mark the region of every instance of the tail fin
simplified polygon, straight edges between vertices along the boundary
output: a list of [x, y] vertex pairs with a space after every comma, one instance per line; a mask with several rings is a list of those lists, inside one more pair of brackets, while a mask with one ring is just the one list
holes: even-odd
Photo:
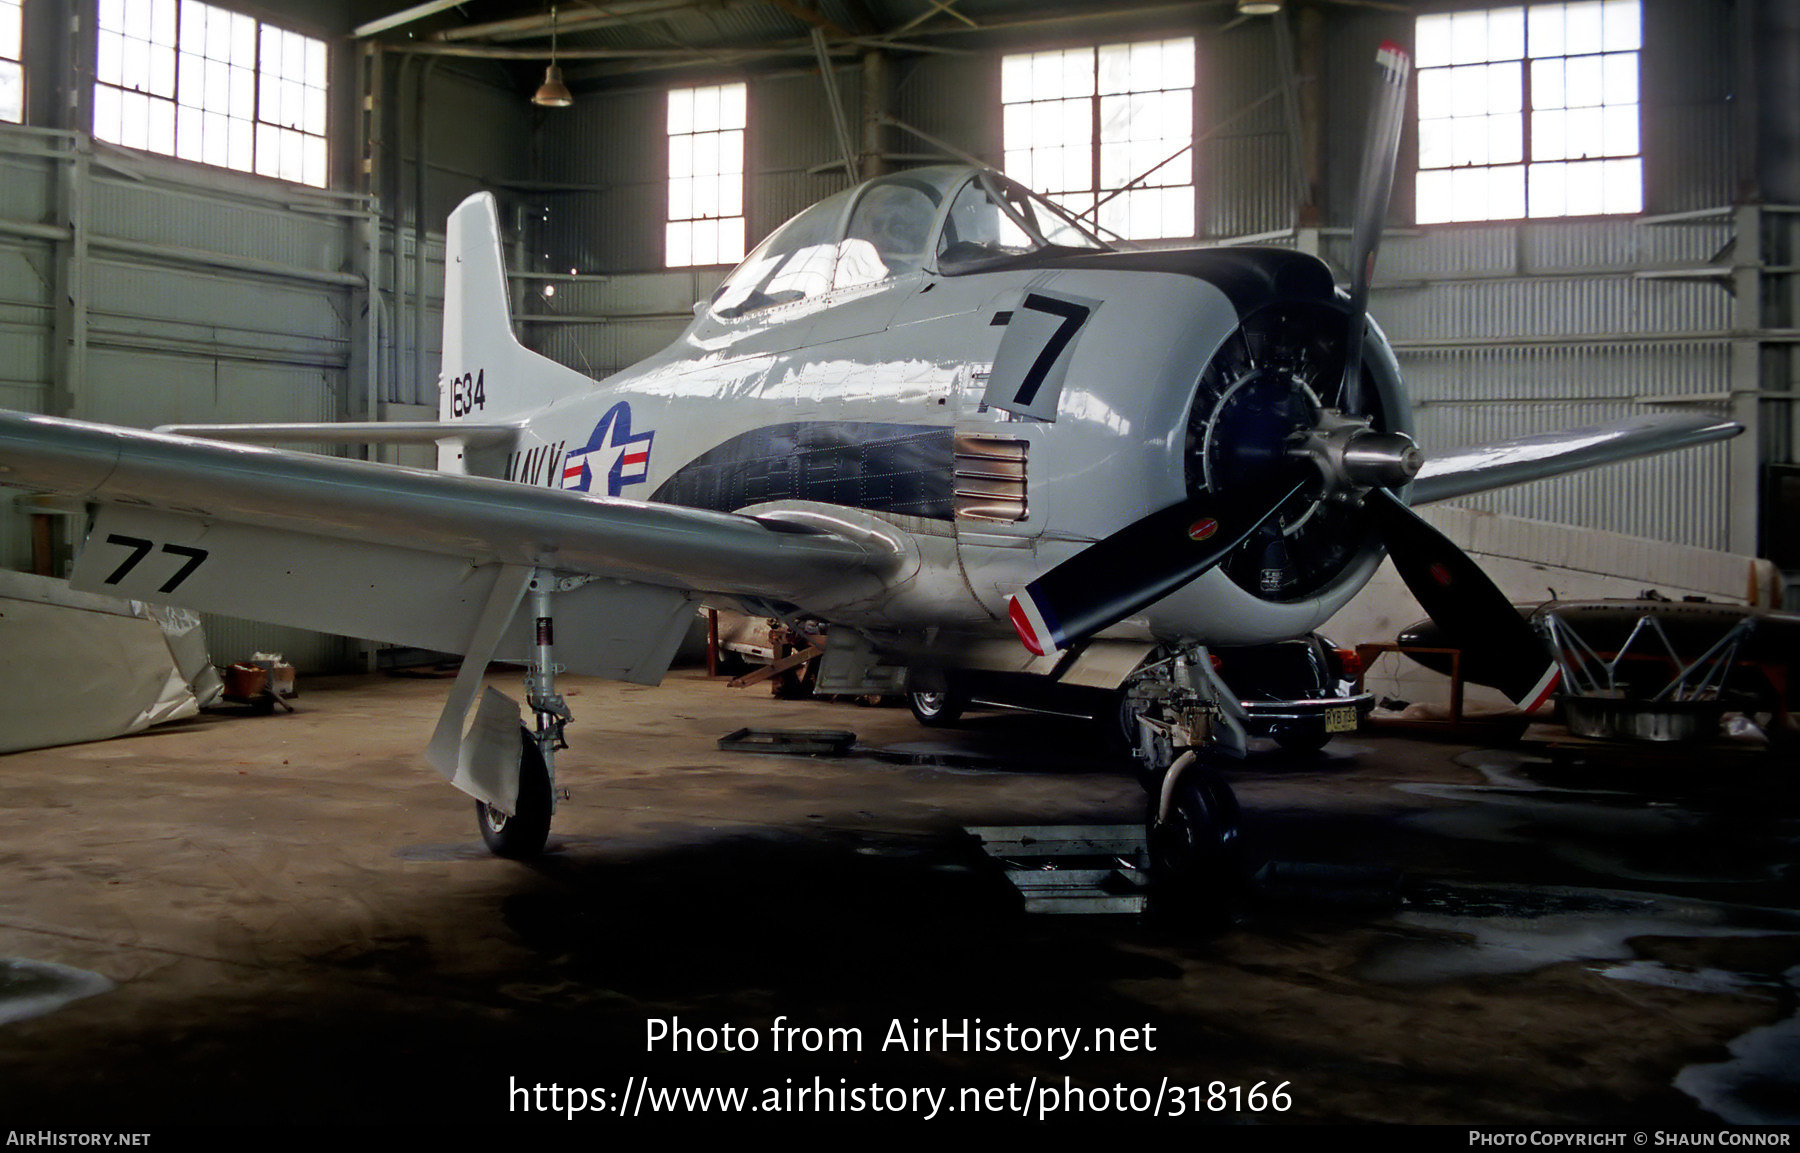
[[511, 323], [508, 291], [495, 199], [484, 191], [465, 200], [450, 214], [446, 232], [446, 270], [439, 408], [441, 421], [472, 420], [487, 423], [514, 419], [591, 388], [593, 382], [581, 374], [526, 349], [515, 337]]

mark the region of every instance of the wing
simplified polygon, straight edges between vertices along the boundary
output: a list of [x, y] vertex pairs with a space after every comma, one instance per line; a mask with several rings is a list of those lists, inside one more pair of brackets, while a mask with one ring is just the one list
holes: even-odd
[[[902, 559], [893, 542], [857, 539], [809, 526], [244, 445], [227, 444], [17, 413], [0, 413], [0, 483], [71, 496], [101, 507], [73, 576], [74, 587], [318, 630], [465, 653], [485, 607], [510, 572], [547, 570], [568, 590], [558, 601], [558, 660], [572, 670], [649, 682], [660, 679], [702, 593], [797, 605], [863, 581], [879, 589]], [[508, 626], [499, 655], [522, 656], [532, 639], [524, 610]]]
[[1729, 438], [1743, 431], [1738, 423], [1708, 416], [1677, 414], [1651, 414], [1611, 423], [1456, 450], [1428, 459], [1408, 490], [1408, 502], [1416, 506], [1657, 453]]

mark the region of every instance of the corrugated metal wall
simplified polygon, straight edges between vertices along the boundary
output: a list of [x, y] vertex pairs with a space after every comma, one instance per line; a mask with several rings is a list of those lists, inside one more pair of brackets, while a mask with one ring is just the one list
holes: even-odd
[[1273, 20], [1256, 20], [1200, 41], [1197, 71], [1198, 129], [1206, 138], [1197, 146], [1201, 229], [1205, 236], [1226, 238], [1253, 235], [1293, 227], [1299, 198], [1292, 135], [1287, 130]]
[[[1416, 408], [1415, 431], [1428, 452], [1575, 427], [1663, 409], [1730, 415], [1734, 313], [1728, 273], [1735, 226], [1728, 216], [1658, 223], [1628, 218], [1437, 227], [1386, 239], [1371, 307], [1395, 346]], [[1732, 488], [1729, 447], [1713, 446], [1465, 499], [1467, 507], [1718, 549], [1729, 548], [1731, 502], [1753, 498]], [[1325, 253], [1343, 263], [1348, 240], [1340, 234], [1327, 237]]]
[[[0, 407], [37, 412], [45, 409], [53, 373], [55, 280], [52, 242], [0, 228]], [[46, 150], [51, 141], [0, 126], [0, 221], [39, 222], [54, 218], [50, 208], [56, 167], [48, 158], [21, 153]], [[16, 508], [8, 493], [0, 493], [0, 565], [15, 569], [28, 569], [31, 551], [29, 519]]]
[[[463, 195], [516, 180], [529, 166], [530, 109], [504, 70], [483, 63], [400, 64], [391, 59], [382, 73], [386, 128], [380, 162], [381, 215], [369, 198], [319, 191], [96, 144], [77, 134], [0, 125], [0, 406], [142, 427], [172, 422], [325, 421], [376, 413], [418, 418], [435, 415], [442, 304], [444, 217]], [[258, 650], [281, 651], [304, 670], [345, 667], [355, 648], [339, 638], [218, 617], [208, 621], [215, 657], [224, 662]], [[85, 326], [68, 396], [58, 396], [58, 285], [71, 267], [78, 273], [80, 322]], [[0, 565], [30, 567], [29, 519], [9, 500], [0, 501]], [[80, 219], [86, 255], [78, 256], [59, 220]], [[418, 147], [419, 81], [424, 78], [425, 143]], [[353, 72], [341, 55], [339, 81]]]
[[[29, 129], [0, 129], [0, 332], [4, 345], [0, 404], [138, 427], [183, 421], [277, 420], [318, 422], [343, 416], [352, 354], [353, 206], [344, 198], [100, 146], [89, 156], [78, 137]], [[331, 637], [222, 621], [212, 632], [217, 658], [227, 661], [259, 649], [279, 649], [307, 668], [341, 664], [342, 643]], [[58, 287], [65, 265], [73, 270], [71, 296], [86, 328], [66, 398], [55, 395]], [[27, 568], [31, 559], [27, 520], [9, 500], [0, 506], [0, 563]], [[85, 259], [47, 223], [71, 215], [84, 223]]]

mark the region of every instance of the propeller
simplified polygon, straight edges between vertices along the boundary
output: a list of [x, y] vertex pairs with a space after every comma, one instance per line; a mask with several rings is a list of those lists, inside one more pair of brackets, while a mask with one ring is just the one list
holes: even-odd
[[1376, 57], [1376, 94], [1371, 107], [1366, 148], [1362, 158], [1352, 235], [1350, 300], [1344, 373], [1339, 393], [1341, 412], [1362, 413], [1361, 397], [1362, 352], [1367, 326], [1367, 303], [1382, 231], [1390, 200], [1411, 65], [1410, 55], [1388, 40], [1379, 47]]
[[1392, 185], [1410, 61], [1405, 50], [1389, 42], [1377, 52], [1378, 93], [1370, 120], [1370, 145], [1363, 159], [1357, 202], [1345, 367], [1337, 411], [1325, 410], [1312, 428], [1293, 438], [1284, 457], [1251, 487], [1222, 492], [1210, 488], [1137, 520], [1052, 569], [1008, 598], [1010, 619], [1024, 644], [1036, 655], [1051, 655], [1138, 612], [1217, 566], [1293, 500], [1343, 499], [1357, 501], [1382, 540], [1406, 584], [1454, 647], [1493, 654], [1504, 670], [1499, 687], [1528, 712], [1542, 703], [1556, 684], [1556, 666], [1545, 643], [1469, 556], [1406, 506], [1392, 491], [1411, 481], [1423, 463], [1422, 453], [1405, 434], [1375, 430], [1363, 412], [1361, 352], [1366, 335], [1369, 286]]

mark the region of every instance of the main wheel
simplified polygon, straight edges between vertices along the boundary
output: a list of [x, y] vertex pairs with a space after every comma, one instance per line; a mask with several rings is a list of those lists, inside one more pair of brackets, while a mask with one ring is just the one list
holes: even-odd
[[1150, 792], [1146, 826], [1152, 883], [1159, 909], [1217, 920], [1229, 914], [1243, 882], [1237, 801], [1230, 787], [1218, 773], [1203, 764], [1190, 765], [1177, 783], [1167, 818], [1159, 821], [1160, 789]]
[[910, 710], [919, 724], [929, 727], [942, 727], [952, 725], [960, 719], [969, 702], [966, 696], [952, 689], [947, 688], [933, 691], [909, 690], [907, 700]]
[[545, 847], [551, 821], [551, 792], [548, 771], [534, 736], [521, 725], [521, 748], [519, 774], [519, 793], [515, 812], [510, 815], [502, 813], [483, 801], [476, 801], [477, 822], [484, 842], [494, 855], [514, 859], [536, 857]]

